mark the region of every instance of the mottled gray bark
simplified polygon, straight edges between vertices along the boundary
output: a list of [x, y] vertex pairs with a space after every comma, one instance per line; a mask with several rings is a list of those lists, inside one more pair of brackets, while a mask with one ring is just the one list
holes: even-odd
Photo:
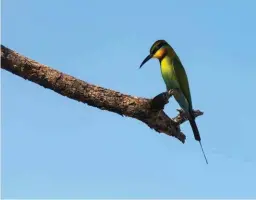
[[[141, 98], [128, 95], [115, 91], [91, 84], [53, 69], [47, 66], [21, 55], [14, 51], [2, 45], [1, 46], [1, 68], [6, 70], [16, 75], [45, 87], [71, 99], [85, 103], [89, 105], [103, 110], [107, 110], [121, 115], [131, 117], [140, 120], [159, 133], [164, 133], [170, 136], [174, 136], [182, 142], [184, 143], [186, 138], [184, 134], [180, 130], [180, 125], [187, 120], [181, 112], [178, 116], [172, 119], [167, 116], [162, 110], [157, 110], [155, 105], [151, 99]], [[199, 111], [195, 111], [195, 117], [204, 114]], [[164, 104], [168, 102], [167, 98]]]

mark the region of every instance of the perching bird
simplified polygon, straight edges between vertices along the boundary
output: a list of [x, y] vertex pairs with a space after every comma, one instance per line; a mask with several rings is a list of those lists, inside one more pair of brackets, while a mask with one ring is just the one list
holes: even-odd
[[158, 59], [160, 63], [161, 72], [162, 76], [167, 88], [167, 91], [174, 89], [179, 92], [173, 95], [180, 106], [188, 115], [188, 119], [192, 128], [194, 134], [195, 140], [199, 141], [201, 148], [205, 158], [207, 165], [208, 162], [203, 149], [200, 136], [199, 131], [197, 127], [193, 113], [193, 109], [190, 91], [188, 79], [184, 68], [178, 56], [172, 47], [164, 40], [157, 40], [150, 49], [150, 53], [143, 61], [140, 66], [140, 68], [148, 61], [152, 58]]

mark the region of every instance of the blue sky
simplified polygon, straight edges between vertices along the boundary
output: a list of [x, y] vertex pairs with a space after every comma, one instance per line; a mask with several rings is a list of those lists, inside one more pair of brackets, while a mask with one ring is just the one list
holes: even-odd
[[[194, 107], [206, 113], [197, 119], [205, 151], [210, 165], [206, 165], [198, 143], [194, 139], [189, 123], [183, 124], [181, 128], [188, 138], [185, 146], [174, 138], [155, 132], [142, 123], [134, 119], [124, 117], [76, 102], [2, 70], [2, 195], [6, 198], [235, 198], [256, 197], [255, 114], [256, 57], [255, 52], [256, 40], [255, 11], [256, 1], [219, 1], [176, 1], [172, 0], [150, 1], [127, 1], [71, 0], [61, 1], [5, 0], [2, 4], [2, 44], [46, 65], [91, 83], [132, 95], [150, 98], [166, 89], [161, 76], [158, 61], [152, 60], [143, 69], [138, 70], [140, 63], [148, 53], [153, 42], [158, 39], [165, 39], [175, 48], [185, 67], [189, 78]], [[165, 110], [170, 116], [175, 116], [178, 105], [172, 98]]]

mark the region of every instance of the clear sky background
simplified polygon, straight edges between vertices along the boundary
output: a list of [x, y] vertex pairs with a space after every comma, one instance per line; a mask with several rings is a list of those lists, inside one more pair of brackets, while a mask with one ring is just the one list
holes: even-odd
[[[235, 198], [256, 197], [256, 147], [255, 143], [256, 139], [256, 105], [256, 55], [255, 51], [256, 41], [256, 0], [237, 1], [229, 0], [221, 1], [175, 0], [148, 1], [80, 0], [53, 1], [47, 0], [4, 0], [2, 4], [2, 44], [28, 57], [85, 81], [132, 95], [149, 98], [166, 90], [161, 76], [158, 60], [152, 60], [140, 70], [137, 69], [156, 39], [165, 39], [174, 47], [182, 61], [189, 77], [194, 107], [206, 113], [197, 119], [204, 147], [210, 164], [205, 163], [199, 144], [194, 139], [189, 123], [183, 124], [181, 128], [188, 138], [185, 145], [174, 138], [156, 132], [137, 120], [94, 108], [67, 98], [2, 70], [2, 193], [4, 198], [207, 198]], [[176, 116], [178, 104], [172, 99], [164, 110], [171, 116]]]

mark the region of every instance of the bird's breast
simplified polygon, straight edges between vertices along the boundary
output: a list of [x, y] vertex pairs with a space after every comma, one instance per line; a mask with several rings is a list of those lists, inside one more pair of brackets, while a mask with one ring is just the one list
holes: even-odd
[[172, 65], [172, 60], [166, 56], [166, 57], [161, 60], [161, 73], [168, 90], [172, 89], [179, 88], [179, 85], [176, 78], [173, 63]]

